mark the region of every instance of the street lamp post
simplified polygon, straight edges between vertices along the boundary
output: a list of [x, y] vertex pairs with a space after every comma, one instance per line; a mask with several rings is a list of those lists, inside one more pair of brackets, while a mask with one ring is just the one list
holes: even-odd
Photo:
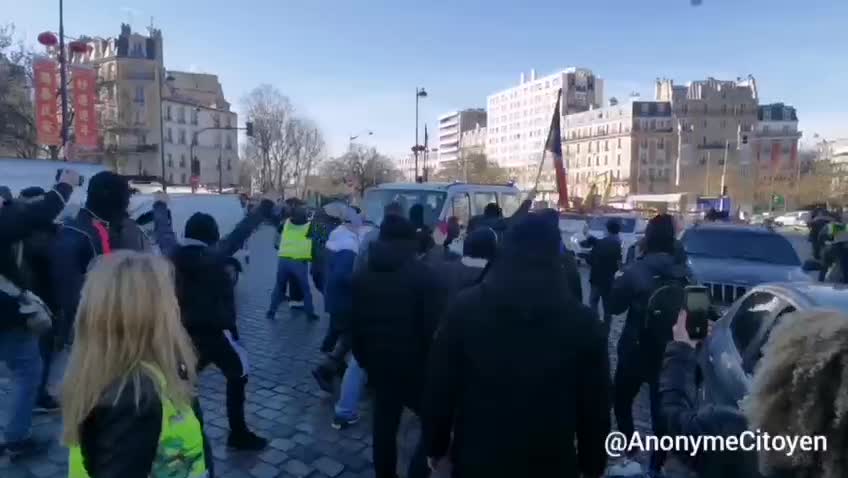
[[59, 50], [58, 57], [60, 66], [61, 118], [61, 136], [63, 152], [63, 156], [68, 157], [64, 150], [68, 141], [68, 107], [66, 59], [65, 52], [63, 12], [63, 0], [59, 0]]
[[358, 133], [355, 135], [350, 135], [349, 138], [349, 151], [353, 151], [352, 150], [353, 141], [357, 139], [361, 136], [364, 135], [371, 136], [374, 134], [373, 131], [369, 130], [363, 130], [362, 132]]
[[423, 87], [421, 88], [416, 87], [415, 121], [415, 146], [413, 147], [415, 167], [415, 179], [417, 183], [419, 177], [418, 158], [419, 153], [420, 149], [419, 142], [419, 135], [418, 131], [419, 121], [419, 98], [427, 98], [427, 93]]

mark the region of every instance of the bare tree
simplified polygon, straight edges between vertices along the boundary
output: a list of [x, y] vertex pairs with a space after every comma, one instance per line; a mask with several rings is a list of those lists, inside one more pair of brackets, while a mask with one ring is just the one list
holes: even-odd
[[284, 148], [283, 142], [286, 125], [293, 113], [293, 108], [288, 98], [273, 86], [265, 84], [253, 89], [242, 101], [247, 115], [247, 121], [253, 122], [253, 137], [247, 139], [252, 147], [247, 149], [251, 154], [256, 155], [259, 165], [259, 182], [261, 190], [266, 190], [279, 187], [281, 182], [273, 179], [281, 179], [283, 166]]
[[322, 175], [331, 179], [333, 184], [344, 184], [355, 191], [359, 196], [363, 196], [366, 189], [379, 184], [396, 180], [401, 175], [392, 160], [382, 155], [374, 148], [369, 148], [359, 145], [353, 145], [350, 150], [340, 157], [328, 160], [322, 164]]
[[497, 163], [488, 160], [486, 155], [482, 153], [471, 153], [469, 154], [462, 154], [456, 162], [449, 164], [443, 169], [436, 174], [437, 178], [444, 181], [463, 181], [471, 183], [480, 183], [487, 184], [506, 183], [509, 179], [509, 174], [507, 170], [498, 166]]
[[0, 150], [22, 158], [36, 158], [45, 150], [38, 145], [33, 105], [31, 99], [32, 71], [32, 61], [33, 53], [21, 43], [14, 40], [15, 25], [10, 24], [5, 26], [0, 26]]

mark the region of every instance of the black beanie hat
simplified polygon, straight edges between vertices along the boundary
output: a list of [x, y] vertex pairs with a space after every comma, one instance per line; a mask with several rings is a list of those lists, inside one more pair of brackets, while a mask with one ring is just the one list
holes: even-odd
[[32, 186], [24, 189], [19, 193], [19, 197], [27, 199], [34, 198], [45, 195], [45, 191], [43, 188], [36, 186]]
[[90, 179], [87, 191], [86, 207], [101, 218], [108, 221], [119, 220], [125, 215], [128, 207], [131, 194], [128, 181], [121, 176], [110, 171], [103, 171], [96, 174]]
[[407, 219], [401, 216], [386, 215], [383, 220], [380, 227], [379, 240], [385, 241], [402, 240], [416, 240], [416, 230], [412, 223]]
[[185, 228], [185, 237], [203, 242], [209, 245], [216, 243], [220, 238], [217, 222], [212, 216], [207, 214], [198, 212], [191, 216], [186, 223]]
[[547, 215], [532, 213], [521, 219], [510, 228], [504, 241], [504, 254], [508, 256], [529, 256], [541, 258], [553, 259], [559, 256], [561, 248], [561, 239], [559, 230]]
[[468, 257], [485, 259], [490, 260], [494, 258], [497, 247], [497, 234], [492, 228], [486, 227], [481, 227], [476, 229], [467, 236], [463, 244], [463, 255]]
[[658, 214], [649, 221], [646, 227], [645, 236], [645, 250], [649, 253], [660, 253], [658, 252], [672, 253], [674, 249], [675, 234], [673, 218], [667, 214]]

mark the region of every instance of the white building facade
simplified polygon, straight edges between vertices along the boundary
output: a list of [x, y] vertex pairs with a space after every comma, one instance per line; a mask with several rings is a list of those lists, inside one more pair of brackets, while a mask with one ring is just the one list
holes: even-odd
[[[236, 185], [238, 181], [239, 166], [238, 161], [237, 120], [237, 114], [233, 112], [202, 106], [192, 102], [175, 99], [165, 99], [164, 104], [165, 115], [164, 139], [166, 162], [166, 176], [170, 184], [189, 185], [193, 176], [197, 177], [198, 183], [212, 190], [217, 190], [219, 185], [226, 188]], [[229, 130], [217, 128], [234, 128]]]
[[438, 145], [437, 170], [444, 169], [457, 161], [460, 157], [462, 145], [462, 138], [465, 133], [481, 128], [485, 128], [487, 123], [487, 115], [484, 109], [480, 108], [478, 109], [469, 109], [447, 113], [439, 116], [438, 131], [439, 138]]
[[[522, 189], [532, 187], [543, 152], [544, 145], [551, 122], [553, 111], [557, 98], [557, 90], [562, 89], [561, 115], [585, 111], [602, 106], [603, 100], [603, 80], [587, 68], [569, 68], [537, 79], [534, 69], [527, 78], [523, 72], [518, 85], [487, 96], [487, 135], [485, 151], [488, 159], [507, 169]], [[554, 184], [540, 184], [540, 189], [555, 189]]]

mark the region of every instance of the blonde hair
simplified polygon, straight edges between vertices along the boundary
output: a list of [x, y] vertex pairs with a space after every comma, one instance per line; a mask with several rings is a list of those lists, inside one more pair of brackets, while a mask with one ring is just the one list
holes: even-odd
[[165, 259], [148, 254], [122, 251], [99, 258], [95, 266], [88, 274], [83, 288], [76, 318], [75, 339], [63, 383], [61, 396], [65, 443], [71, 445], [79, 442], [80, 426], [101, 399], [106, 389], [118, 383], [117, 400], [130, 380], [134, 384], [136, 406], [140, 399], [140, 381], [143, 375], [152, 380], [160, 394], [180, 405], [191, 404], [197, 359], [189, 337], [181, 322], [179, 306], [175, 294], [172, 267]]
[[810, 436], [824, 436], [827, 440], [827, 450], [820, 452], [796, 450], [792, 456], [786, 456], [785, 451], [759, 452], [761, 471], [768, 473], [780, 470], [791, 470], [797, 477], [842, 478], [848, 476], [848, 403], [848, 317], [834, 311], [816, 311], [811, 313], [789, 315], [772, 331], [754, 376], [751, 393], [742, 404], [752, 430], [759, 430], [773, 435]]

